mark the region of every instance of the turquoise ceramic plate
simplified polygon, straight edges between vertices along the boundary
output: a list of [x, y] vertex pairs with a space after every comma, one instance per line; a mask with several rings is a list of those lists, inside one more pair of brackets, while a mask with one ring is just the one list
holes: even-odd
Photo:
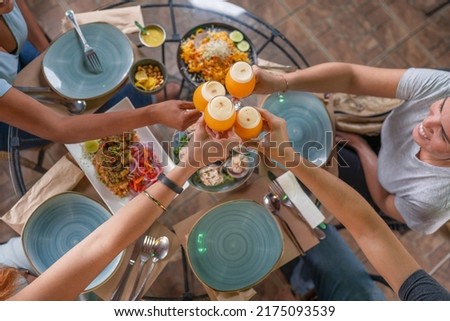
[[245, 200], [238, 200], [225, 203], [213, 208], [200, 219], [194, 226], [188, 237], [187, 248], [189, 261], [194, 272], [201, 281], [212, 289], [225, 292], [243, 290], [251, 287], [259, 282], [270, 273], [282, 254], [283, 244], [281, 232], [276, 222], [270, 213], [261, 205], [253, 201]]
[[269, 96], [263, 103], [263, 107], [278, 116], [286, 120], [289, 137], [295, 151], [299, 153], [317, 166], [322, 166], [327, 162], [333, 147], [333, 130], [332, 123], [325, 107], [321, 100], [309, 93], [292, 91], [284, 93], [276, 93]]
[[[60, 194], [48, 199], [37, 208], [30, 217], [24, 226], [22, 233], [22, 239], [24, 250], [30, 262], [38, 273], [42, 273], [67, 252], [103, 223], [111, 217], [110, 213], [96, 201], [79, 193], [68, 192]], [[88, 285], [85, 291], [90, 291], [104, 283], [111, 276], [118, 266], [123, 255], [123, 251]]]
[[[220, 174], [223, 178], [223, 182], [213, 186], [205, 185], [200, 178], [200, 171], [198, 171], [189, 178], [189, 184], [198, 190], [213, 193], [220, 193], [229, 192], [236, 189], [244, 184], [249, 179], [253, 172], [259, 161], [259, 157], [258, 153], [250, 149], [247, 155], [250, 161], [249, 170], [243, 177], [236, 178], [229, 175], [223, 166]], [[171, 152], [173, 161], [177, 164], [179, 161], [179, 153], [180, 149], [188, 144], [188, 137], [186, 132], [177, 132], [174, 134], [171, 146]], [[212, 167], [217, 166], [213, 163]]]
[[86, 68], [82, 48], [77, 35], [74, 29], [69, 30], [54, 41], [45, 53], [43, 60], [43, 73], [49, 84], [57, 93], [68, 98], [77, 99], [91, 99], [103, 96], [118, 88], [127, 78], [129, 70], [133, 63], [134, 59], [133, 51], [129, 40], [119, 29], [109, 24], [103, 23], [91, 23], [80, 26], [88, 43], [94, 48], [98, 55], [103, 67], [103, 72], [99, 74], [90, 73]]

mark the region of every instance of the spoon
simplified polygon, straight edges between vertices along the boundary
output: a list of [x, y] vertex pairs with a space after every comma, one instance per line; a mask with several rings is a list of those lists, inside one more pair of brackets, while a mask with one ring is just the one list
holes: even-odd
[[35, 97], [35, 99], [44, 102], [57, 104], [65, 106], [69, 112], [69, 113], [74, 114], [79, 114], [83, 113], [86, 109], [87, 105], [85, 100], [60, 100], [49, 98], [43, 98]]
[[147, 35], [148, 33], [148, 32], [139, 22], [135, 20], [134, 22], [135, 24], [143, 35]]
[[281, 207], [281, 203], [278, 197], [269, 191], [268, 193], [264, 195], [263, 200], [265, 206], [273, 215], [278, 217], [280, 220], [280, 222], [285, 231], [288, 235], [301, 255], [305, 255], [305, 253], [295, 236], [293, 232], [287, 223], [284, 219], [280, 214], [279, 212]]
[[170, 243], [168, 238], [166, 236], [162, 236], [157, 238], [154, 245], [151, 253], [152, 259], [152, 264], [147, 273], [137, 293], [132, 299], [133, 301], [139, 298], [143, 295], [144, 288], [157, 262], [164, 259], [167, 255], [169, 251], [169, 247]]
[[86, 110], [87, 104], [85, 100], [69, 100], [61, 99], [61, 97], [57, 97], [50, 87], [33, 87], [15, 86], [15, 88], [42, 102], [44, 102], [62, 105], [66, 107], [68, 111], [72, 114], [81, 114]]

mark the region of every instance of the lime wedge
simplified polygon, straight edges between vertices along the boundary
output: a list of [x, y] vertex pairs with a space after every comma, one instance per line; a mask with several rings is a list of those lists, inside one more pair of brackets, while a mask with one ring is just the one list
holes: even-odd
[[87, 153], [96, 153], [99, 148], [99, 141], [97, 140], [89, 140], [84, 143], [84, 148]]
[[233, 30], [235, 31], [230, 32], [229, 37], [233, 42], [241, 42], [244, 38], [243, 34], [239, 31], [237, 30]]
[[244, 40], [244, 41], [239, 42], [237, 45], [237, 47], [239, 50], [244, 52], [249, 50], [250, 48], [250, 46], [248, 42]]

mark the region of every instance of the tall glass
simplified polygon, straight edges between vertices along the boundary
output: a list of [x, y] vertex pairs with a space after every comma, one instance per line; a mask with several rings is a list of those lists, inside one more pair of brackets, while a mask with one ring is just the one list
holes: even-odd
[[216, 96], [222, 96], [226, 94], [225, 88], [220, 82], [216, 81], [209, 81], [199, 85], [194, 92], [193, 97], [193, 102], [196, 109], [202, 112], [204, 111], [207, 105], [212, 98]]
[[233, 64], [227, 73], [225, 80], [225, 84], [226, 88], [230, 95], [236, 98], [241, 99], [250, 95], [253, 91], [255, 86], [256, 80], [251, 65], [245, 62], [240, 61]]
[[229, 98], [225, 96], [216, 96], [210, 101], [204, 111], [204, 119], [207, 126], [213, 130], [220, 132], [226, 131], [233, 127], [236, 119], [236, 112], [235, 108], [233, 104]]

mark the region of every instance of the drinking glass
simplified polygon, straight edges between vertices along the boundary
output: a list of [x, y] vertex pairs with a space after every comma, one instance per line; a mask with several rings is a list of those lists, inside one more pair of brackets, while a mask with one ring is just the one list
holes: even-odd
[[241, 139], [246, 140], [252, 139], [258, 137], [262, 130], [263, 125], [261, 116], [258, 110], [253, 107], [249, 106], [245, 106], [238, 110], [236, 116], [236, 121], [234, 127], [236, 133]]
[[216, 96], [221, 96], [225, 95], [225, 88], [220, 82], [216, 81], [210, 81], [202, 83], [198, 86], [194, 92], [193, 97], [193, 102], [196, 109], [202, 112], [204, 111], [207, 105], [212, 98]]
[[230, 95], [237, 99], [241, 99], [250, 95], [253, 91], [255, 86], [256, 80], [251, 65], [245, 62], [240, 61], [233, 64], [227, 73], [225, 80], [225, 84], [226, 88]]
[[217, 96], [211, 99], [204, 111], [204, 119], [207, 126], [213, 130], [220, 132], [226, 131], [233, 127], [236, 119], [236, 111], [234, 106], [232, 102], [228, 97], [221, 95], [222, 96]]

